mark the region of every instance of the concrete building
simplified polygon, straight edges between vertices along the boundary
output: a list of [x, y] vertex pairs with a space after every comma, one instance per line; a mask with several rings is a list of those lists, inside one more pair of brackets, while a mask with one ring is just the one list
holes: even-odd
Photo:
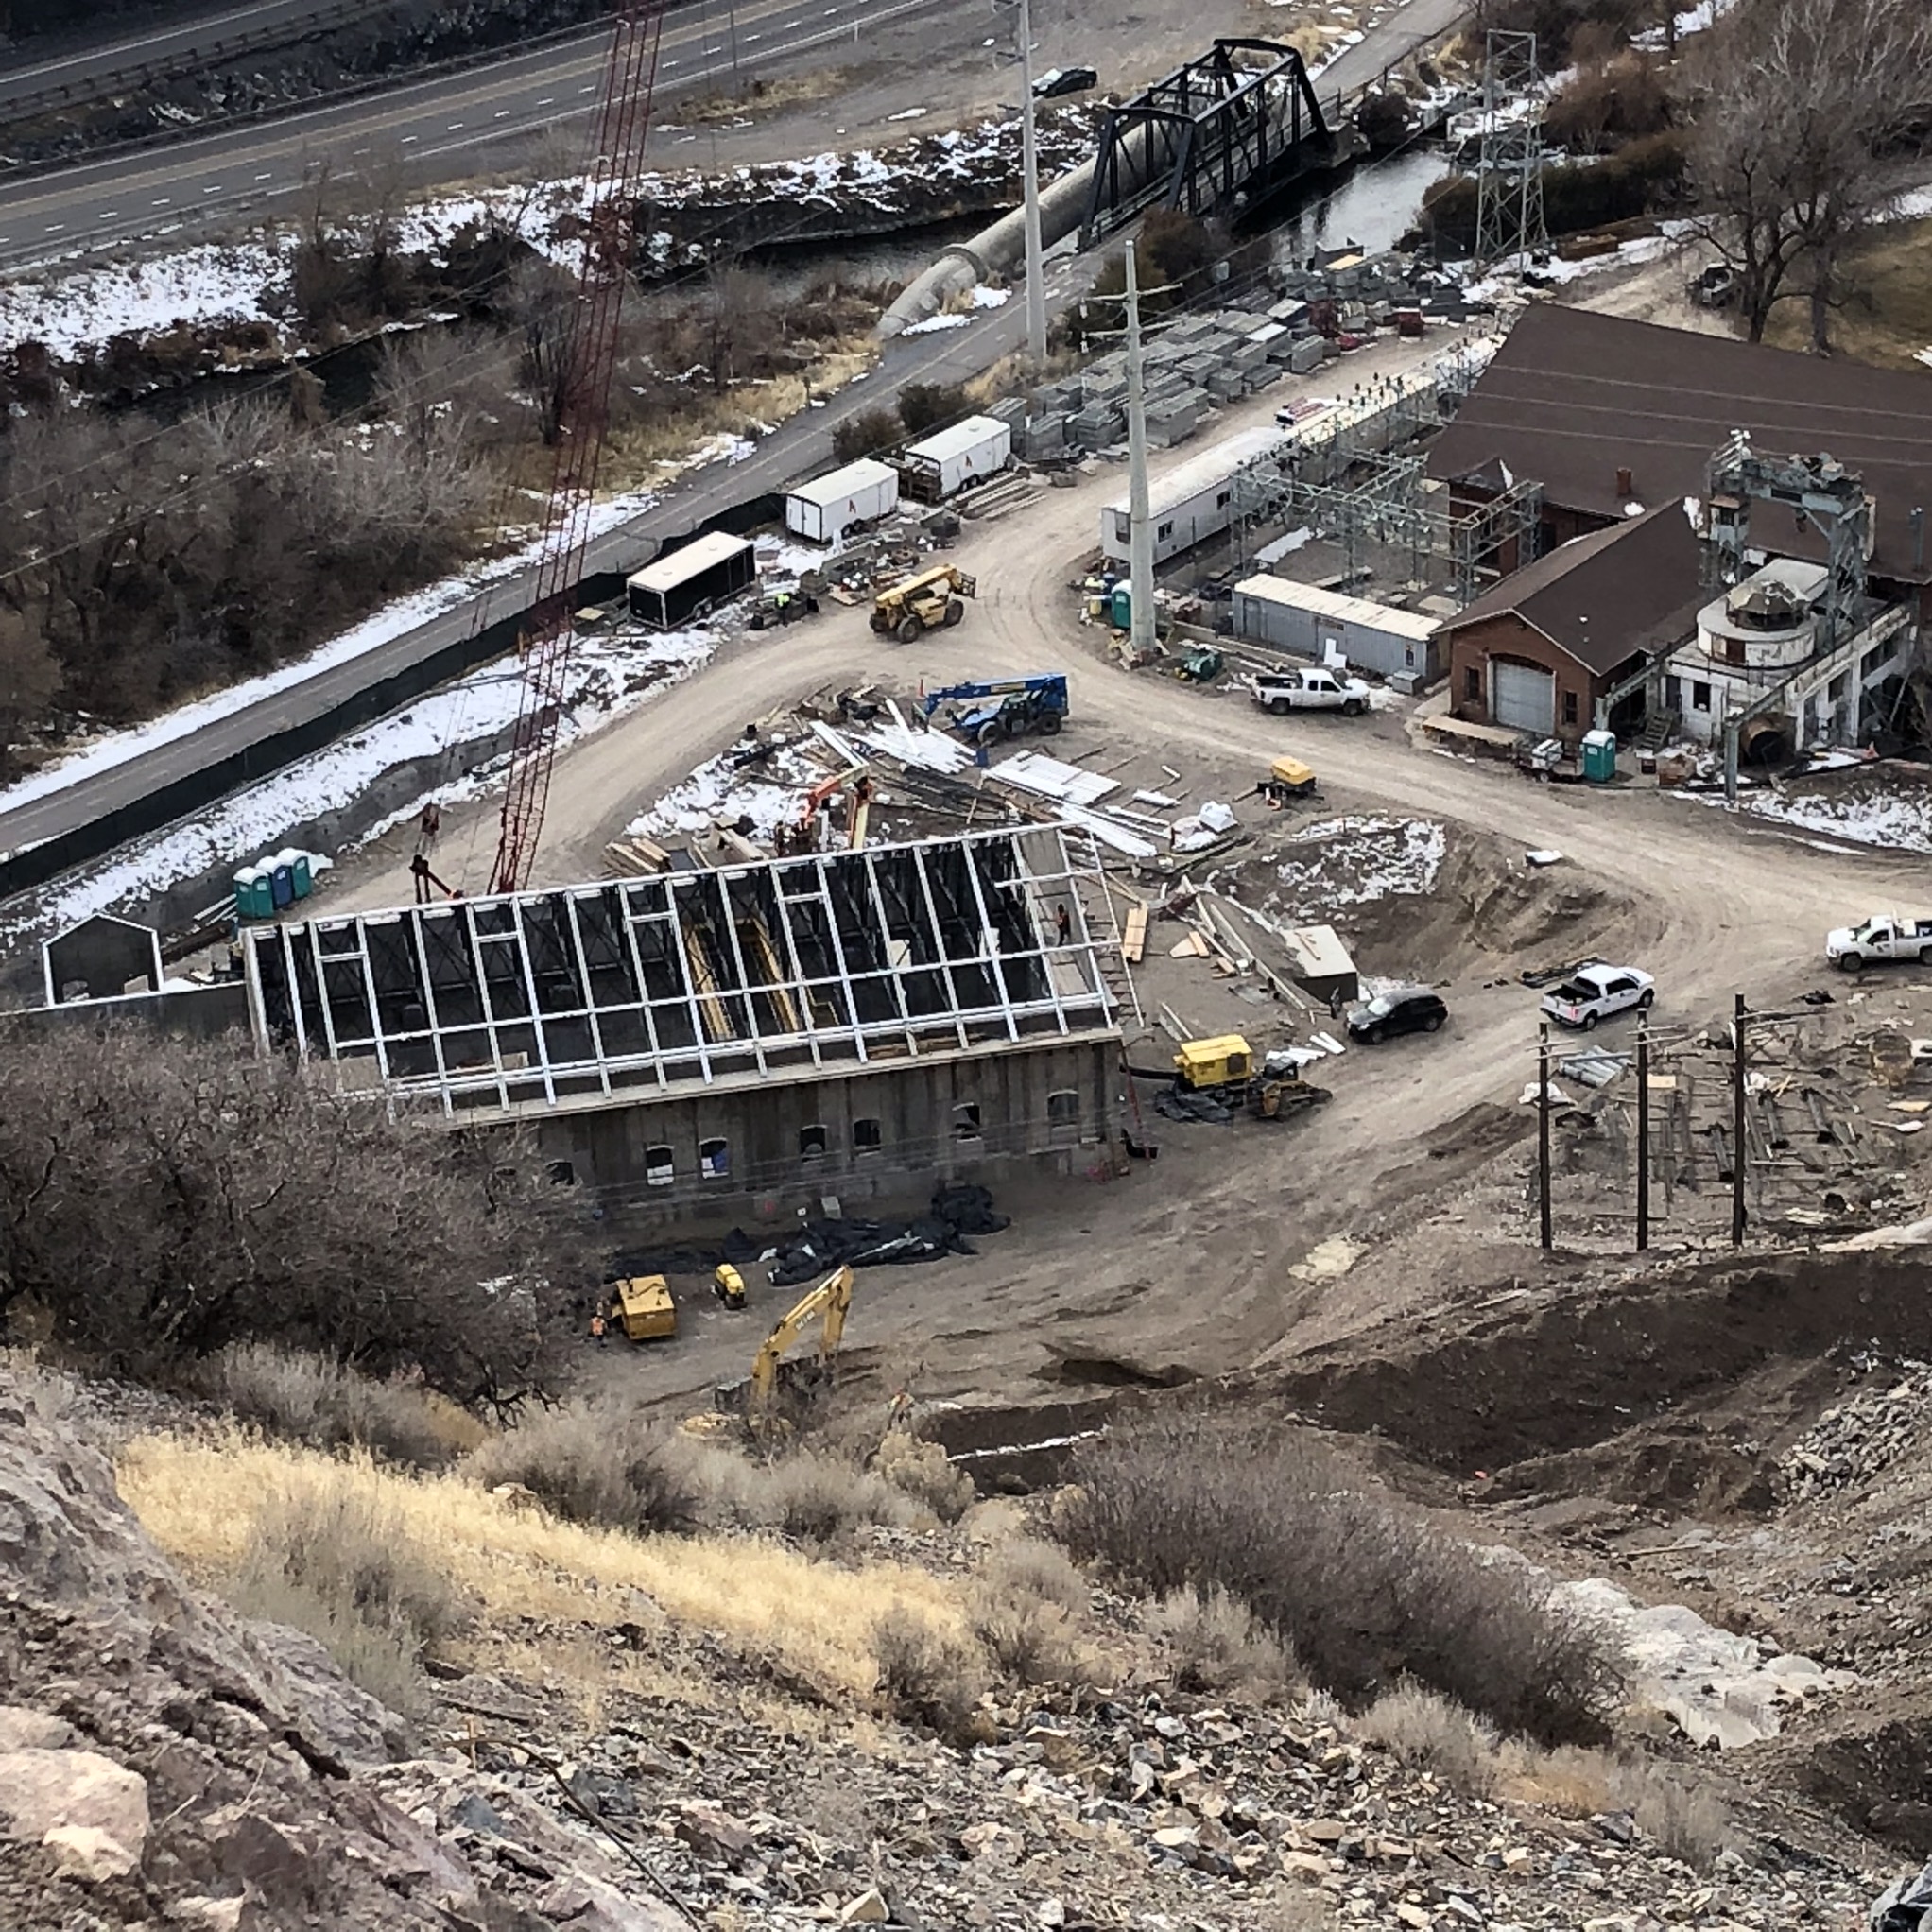
[[552, 1167], [647, 1221], [784, 1216], [822, 1197], [925, 1192], [940, 1176], [991, 1176], [1015, 1162], [1072, 1168], [1114, 1141], [1120, 1032], [1101, 957], [1117, 956], [1117, 936], [1089, 923], [1108, 917], [1094, 848], [1051, 825], [250, 930], [245, 955], [253, 1025], [260, 1044], [337, 1063], [342, 1078], [466, 1124], [528, 1123]]
[[[1572, 541], [1500, 582], [1440, 628], [1438, 647], [1447, 653], [1452, 715], [1462, 720], [1576, 742], [1597, 722], [1597, 711], [1656, 655], [1691, 635], [1701, 600], [1701, 545], [1679, 503], [1673, 503]], [[1633, 723], [1645, 708], [1642, 684], [1619, 701], [1610, 722]]]
[[1662, 692], [1682, 735], [1708, 744], [1721, 740], [1728, 718], [1742, 717], [1739, 750], [1746, 759], [1777, 763], [1814, 746], [1851, 743], [1871, 726], [1870, 700], [1875, 690], [1902, 675], [1910, 634], [1908, 609], [1894, 605], [1830, 650], [1820, 652], [1819, 604], [1829, 574], [1821, 563], [1775, 558], [1701, 608], [1695, 635], [1665, 660]]
[[1437, 617], [1264, 574], [1242, 580], [1233, 589], [1232, 617], [1235, 636], [1306, 658], [1331, 661], [1339, 653], [1350, 664], [1385, 677], [1410, 675], [1418, 685], [1433, 682], [1440, 673], [1440, 622]]

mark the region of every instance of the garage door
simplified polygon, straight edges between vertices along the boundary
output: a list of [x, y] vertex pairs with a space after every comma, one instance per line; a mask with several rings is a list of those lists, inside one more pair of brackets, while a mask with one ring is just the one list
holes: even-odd
[[1554, 732], [1555, 674], [1535, 666], [1492, 659], [1492, 717], [1494, 723], [1503, 727], [1538, 733], [1546, 737]]

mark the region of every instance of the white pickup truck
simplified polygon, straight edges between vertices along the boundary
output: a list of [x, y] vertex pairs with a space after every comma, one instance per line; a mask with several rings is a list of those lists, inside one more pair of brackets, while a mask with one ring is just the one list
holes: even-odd
[[1855, 927], [1837, 929], [1828, 933], [1825, 946], [1827, 960], [1843, 970], [1854, 973], [1870, 962], [1909, 961], [1932, 964], [1932, 917], [1873, 914]]
[[1253, 700], [1278, 716], [1296, 711], [1338, 711], [1349, 716], [1359, 716], [1370, 708], [1371, 689], [1366, 683], [1322, 664], [1302, 669], [1255, 674], [1249, 681]]

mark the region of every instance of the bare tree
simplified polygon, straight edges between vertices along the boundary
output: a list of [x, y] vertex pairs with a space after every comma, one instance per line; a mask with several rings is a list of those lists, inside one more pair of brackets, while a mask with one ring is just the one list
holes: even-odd
[[1691, 170], [1706, 212], [1705, 231], [1736, 276], [1739, 303], [1751, 340], [1761, 340], [1775, 303], [1796, 293], [1809, 294], [1813, 349], [1828, 351], [1830, 315], [1840, 300], [1847, 248], [1889, 198], [1878, 163], [1928, 96], [1927, 68], [1932, 60], [1932, 17], [1921, 0], [1740, 0], [1712, 32], [1700, 63], [1703, 95], [1693, 114]]

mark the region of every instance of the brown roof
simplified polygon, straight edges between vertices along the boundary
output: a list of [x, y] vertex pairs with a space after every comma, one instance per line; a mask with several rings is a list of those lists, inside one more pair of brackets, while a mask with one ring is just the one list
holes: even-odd
[[[1932, 580], [1932, 561], [1917, 561], [1908, 517], [1918, 505], [1932, 509], [1932, 376], [1804, 355], [1553, 304], [1535, 304], [1524, 312], [1430, 455], [1430, 475], [1458, 478], [1500, 459], [1516, 477], [1541, 480], [1548, 503], [1589, 515], [1622, 516], [1618, 469], [1631, 472], [1631, 496], [1648, 506], [1702, 492], [1708, 458], [1734, 429], [1747, 431], [1763, 453], [1782, 456], [1828, 454], [1860, 475], [1876, 504], [1874, 570], [1907, 581]], [[1778, 536], [1783, 540], [1790, 522], [1780, 513]], [[1792, 543], [1803, 555], [1817, 545]]]
[[1669, 502], [1646, 513], [1572, 541], [1499, 582], [1441, 628], [1446, 634], [1499, 614], [1514, 614], [1597, 676], [1609, 676], [1635, 654], [1651, 652], [1683, 640], [1694, 629], [1697, 611], [1712, 594], [1700, 582], [1700, 546], [1679, 502]]

